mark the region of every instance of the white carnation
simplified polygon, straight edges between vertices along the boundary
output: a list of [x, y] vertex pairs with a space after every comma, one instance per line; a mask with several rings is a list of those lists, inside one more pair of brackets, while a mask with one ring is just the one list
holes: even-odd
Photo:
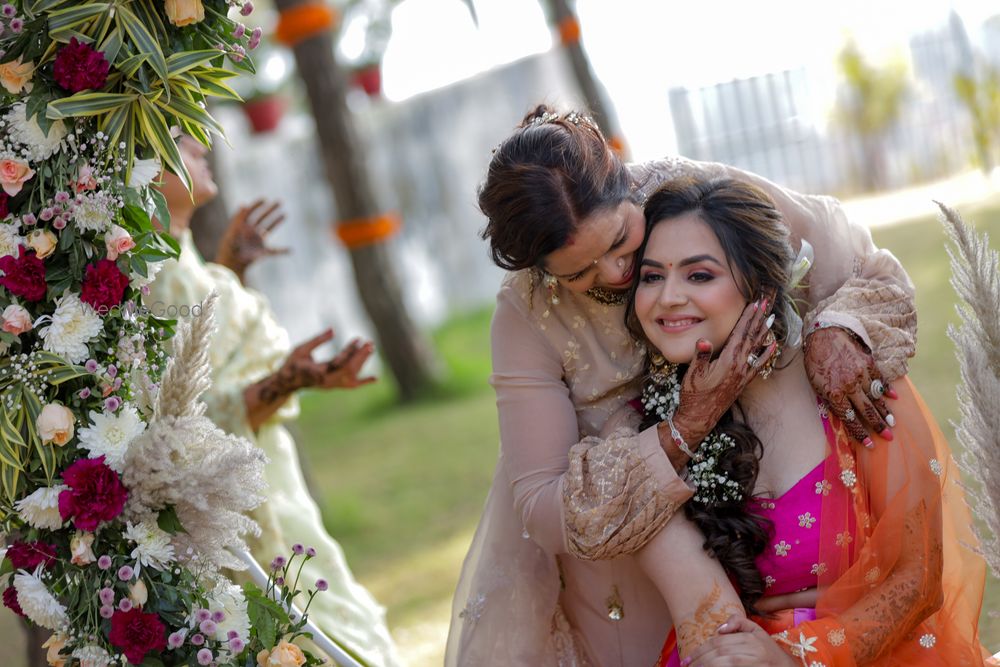
[[29, 151], [27, 156], [30, 161], [36, 162], [47, 159], [60, 150], [61, 144], [67, 133], [64, 123], [59, 120], [52, 122], [47, 135], [42, 129], [34, 117], [29, 120], [26, 116], [26, 104], [21, 102], [13, 105], [6, 118], [8, 124], [10, 136]]
[[30, 525], [39, 529], [57, 530], [62, 526], [63, 521], [58, 508], [58, 499], [60, 492], [68, 488], [64, 485], [58, 485], [54, 487], [41, 487], [29, 495], [17, 501], [15, 506], [21, 518]]
[[84, 195], [79, 195], [74, 203], [72, 214], [74, 222], [79, 230], [102, 232], [106, 230], [111, 223], [113, 218], [112, 207], [113, 203], [109, 195], [103, 192], [95, 192]]
[[43, 340], [43, 349], [62, 356], [72, 363], [78, 363], [87, 359], [90, 355], [86, 344], [102, 331], [103, 325], [101, 318], [93, 308], [83, 303], [75, 293], [67, 292], [57, 300], [56, 311], [50, 316], [43, 316], [35, 324], [48, 323], [45, 327], [39, 330], [39, 334]]
[[36, 574], [18, 573], [14, 575], [14, 586], [18, 595], [18, 602], [26, 616], [32, 621], [41, 626], [54, 631], [63, 631], [69, 623], [65, 607], [56, 600], [39, 577], [36, 570]]
[[147, 275], [143, 276], [134, 272], [130, 272], [129, 279], [131, 286], [135, 289], [139, 289], [152, 283], [155, 279], [157, 275], [163, 268], [163, 261], [155, 261], [147, 264], [146, 269]]
[[141, 188], [149, 185], [162, 170], [162, 166], [158, 157], [147, 159], [140, 159], [134, 160], [128, 183], [128, 188]]
[[133, 405], [125, 403], [117, 414], [92, 411], [89, 416], [92, 424], [80, 430], [78, 436], [81, 446], [88, 450], [92, 458], [105, 457], [105, 464], [118, 473], [123, 473], [125, 456], [130, 443], [143, 432], [146, 426]]
[[80, 661], [80, 667], [107, 667], [111, 662], [111, 657], [106, 650], [99, 646], [91, 645], [74, 650], [70, 656]]
[[171, 535], [152, 523], [144, 521], [137, 524], [127, 522], [124, 537], [136, 544], [136, 548], [131, 552], [131, 557], [137, 560], [141, 565], [161, 570], [175, 559], [174, 549], [171, 543]]
[[18, 233], [19, 229], [18, 226], [9, 224], [0, 224], [0, 256], [5, 256], [10, 255], [15, 257], [19, 257], [19, 246], [27, 244], [25, 238]]
[[214, 636], [217, 641], [226, 642], [230, 631], [235, 631], [240, 639], [245, 643], [249, 642], [250, 628], [250, 621], [247, 609], [247, 602], [240, 587], [224, 580], [220, 582], [208, 596], [208, 609], [212, 611], [221, 610], [225, 615], [224, 619], [216, 625], [217, 629]]

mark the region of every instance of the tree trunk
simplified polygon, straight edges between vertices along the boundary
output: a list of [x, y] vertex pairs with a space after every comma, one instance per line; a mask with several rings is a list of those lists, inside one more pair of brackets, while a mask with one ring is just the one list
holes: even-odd
[[25, 635], [27, 667], [48, 667], [48, 661], [46, 656], [47, 650], [42, 648], [43, 644], [53, 632], [22, 620], [22, 625]]
[[[607, 100], [603, 89], [594, 74], [580, 39], [562, 40], [562, 45], [570, 61], [577, 84], [585, 102], [594, 115], [599, 127], [615, 148], [621, 152], [623, 158], [627, 160], [626, 149], [613, 107]], [[575, 15], [568, 0], [545, 0], [552, 25], [558, 33], [563, 21], [576, 21]]]
[[201, 255], [208, 261], [212, 261], [216, 255], [222, 237], [227, 227], [229, 218], [227, 211], [225, 194], [226, 185], [221, 176], [221, 171], [218, 167], [218, 161], [216, 151], [209, 151], [205, 157], [218, 189], [218, 194], [214, 199], [197, 209], [192, 217], [191, 226], [192, 238]]
[[[382, 214], [369, 179], [361, 145], [346, 104], [347, 81], [345, 72], [335, 60], [333, 34], [324, 32], [299, 42], [293, 49], [299, 75], [305, 86], [315, 121], [328, 182], [332, 188], [340, 220], [367, 219]], [[433, 386], [437, 374], [437, 365], [431, 346], [412, 321], [406, 310], [392, 260], [383, 242], [349, 250], [353, 271], [362, 302], [374, 326], [376, 342], [397, 383], [402, 401], [412, 400]], [[298, 5], [302, 0], [275, 0], [279, 11]]]

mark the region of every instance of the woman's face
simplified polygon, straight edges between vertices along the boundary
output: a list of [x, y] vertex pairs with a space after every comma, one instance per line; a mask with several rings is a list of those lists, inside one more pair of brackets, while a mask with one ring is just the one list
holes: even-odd
[[654, 226], [639, 266], [639, 279], [635, 300], [635, 311], [644, 332], [651, 344], [673, 363], [689, 363], [694, 356], [696, 343], [700, 338], [708, 339], [717, 351], [725, 343], [745, 308], [747, 300], [740, 291], [723, 249], [714, 233], [695, 211], [674, 218], [662, 220]]
[[626, 201], [615, 208], [600, 211], [584, 219], [576, 232], [563, 247], [549, 254], [545, 259], [545, 269], [559, 280], [562, 285], [574, 292], [583, 292], [593, 287], [602, 287], [625, 291], [630, 286], [635, 267], [636, 253], [642, 242], [645, 225], [642, 210], [634, 203]]

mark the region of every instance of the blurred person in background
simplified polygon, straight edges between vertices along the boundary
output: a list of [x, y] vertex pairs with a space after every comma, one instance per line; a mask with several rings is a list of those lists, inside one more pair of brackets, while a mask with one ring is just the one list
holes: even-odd
[[[624, 329], [625, 306], [644, 232], [642, 203], [663, 182], [684, 176], [729, 176], [757, 184], [775, 200], [795, 241], [808, 240], [816, 255], [802, 259], [811, 268], [802, 317], [790, 329], [805, 337], [805, 364], [813, 388], [843, 420], [855, 442], [874, 445], [864, 426], [890, 440], [893, 418], [881, 396], [870, 396], [871, 386], [903, 376], [914, 346], [916, 324], [912, 283], [892, 254], [875, 247], [867, 230], [849, 222], [835, 199], [793, 193], [762, 178], [724, 165], [671, 158], [641, 165], [623, 165], [592, 120], [579, 112], [561, 113], [540, 105], [495, 150], [478, 198], [488, 222], [484, 233], [496, 264], [510, 271], [500, 290], [491, 330], [493, 371], [500, 426], [500, 456], [492, 486], [456, 591], [445, 665], [596, 665], [602, 667], [654, 664], [672, 623], [669, 610], [652, 580], [686, 576], [682, 554], [701, 553], [704, 539], [690, 523], [669, 521], [693, 493], [677, 473], [766, 361], [765, 322], [773, 303], [764, 300], [748, 305], [728, 344], [716, 356], [708, 342], [698, 343], [697, 370], [686, 375], [675, 414], [640, 433], [598, 437], [608, 418], [634, 395], [645, 370], [646, 351]], [[702, 629], [712, 633], [723, 620], [708, 614], [698, 617]]]
[[180, 178], [164, 170], [159, 188], [165, 196], [171, 217], [169, 231], [181, 244], [180, 259], [165, 261], [150, 288], [146, 303], [155, 313], [160, 309], [199, 305], [213, 290], [219, 294], [215, 309], [217, 330], [211, 345], [212, 387], [201, 397], [207, 406], [207, 416], [227, 432], [250, 439], [266, 453], [270, 461], [264, 470], [268, 486], [267, 499], [252, 515], [263, 531], [259, 538], [251, 542], [253, 556], [266, 570], [274, 556], [290, 552], [295, 544], [314, 548], [317, 555], [306, 562], [300, 578], [307, 588], [323, 578], [330, 588], [314, 597], [308, 615], [323, 632], [362, 663], [371, 667], [401, 665], [385, 622], [384, 609], [353, 577], [339, 544], [326, 532], [318, 506], [309, 494], [298, 459], [295, 442], [282, 423], [298, 416], [297, 390], [306, 389], [354, 388], [375, 380], [360, 375], [361, 368], [374, 351], [374, 344], [355, 339], [329, 361], [314, 361], [312, 352], [334, 338], [329, 329], [292, 349], [287, 331], [279, 324], [264, 295], [242, 286], [242, 273], [253, 260], [282, 252], [267, 247], [265, 237], [283, 218], [277, 205], [257, 202], [235, 214], [225, 234], [218, 256], [232, 268], [204, 261], [196, 249], [189, 226], [194, 211], [217, 195], [217, 188], [205, 157], [206, 149], [194, 139], [183, 135], [177, 142], [193, 185], [189, 193]]

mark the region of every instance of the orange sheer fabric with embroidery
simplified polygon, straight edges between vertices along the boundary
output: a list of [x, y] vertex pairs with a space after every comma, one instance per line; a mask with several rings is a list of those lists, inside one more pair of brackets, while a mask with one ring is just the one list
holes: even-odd
[[[879, 440], [873, 450], [854, 450], [842, 425], [834, 419], [836, 456], [828, 458], [824, 476], [826, 483], [847, 485], [850, 494], [831, 494], [824, 500], [820, 524], [820, 586], [816, 620], [804, 622], [774, 637], [808, 667], [850, 667], [854, 665], [952, 667], [983, 666], [988, 656], [979, 643], [977, 627], [985, 580], [985, 562], [973, 551], [978, 543], [971, 529], [972, 521], [949, 445], [911, 383], [905, 378], [892, 383], [901, 398], [891, 403], [896, 420], [893, 443]], [[771, 633], [779, 632], [780, 617], [764, 625]]]

